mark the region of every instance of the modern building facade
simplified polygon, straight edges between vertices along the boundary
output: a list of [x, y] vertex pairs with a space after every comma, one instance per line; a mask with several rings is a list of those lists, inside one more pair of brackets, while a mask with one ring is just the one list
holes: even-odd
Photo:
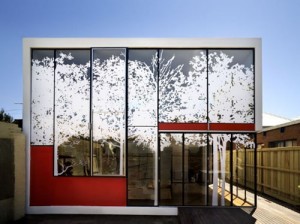
[[[77, 39], [33, 38], [24, 40], [24, 121], [23, 126], [27, 141], [27, 213], [84, 213], [177, 215], [177, 206], [256, 206], [256, 199], [249, 199], [247, 188], [256, 189], [256, 167], [248, 167], [245, 162], [236, 161], [233, 156], [239, 151], [252, 151], [250, 160], [256, 160], [256, 132], [262, 128], [261, 109], [261, 39], [101, 39]], [[247, 176], [242, 182], [239, 178], [240, 172]]]

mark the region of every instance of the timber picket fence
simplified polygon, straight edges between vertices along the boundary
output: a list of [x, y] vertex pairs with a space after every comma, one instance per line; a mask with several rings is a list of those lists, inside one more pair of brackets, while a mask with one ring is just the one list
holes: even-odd
[[[257, 191], [266, 194], [295, 206], [300, 206], [300, 146], [295, 147], [269, 148], [257, 149]], [[254, 173], [253, 169], [254, 165], [254, 149], [240, 149], [238, 150], [233, 150], [233, 180], [234, 184], [254, 190]], [[229, 151], [227, 155], [228, 161], [226, 165], [229, 172]]]

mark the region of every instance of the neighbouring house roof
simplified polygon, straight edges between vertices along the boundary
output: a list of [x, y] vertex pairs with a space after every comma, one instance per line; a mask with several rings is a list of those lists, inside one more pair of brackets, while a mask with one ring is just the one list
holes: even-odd
[[295, 125], [300, 124], [300, 119], [296, 120], [294, 120], [284, 123], [269, 127], [263, 128], [262, 131], [258, 132], [259, 133], [272, 130], [284, 127]]
[[267, 128], [283, 124], [293, 121], [290, 119], [279, 116], [268, 113], [263, 113], [262, 119], [263, 123], [263, 128]]

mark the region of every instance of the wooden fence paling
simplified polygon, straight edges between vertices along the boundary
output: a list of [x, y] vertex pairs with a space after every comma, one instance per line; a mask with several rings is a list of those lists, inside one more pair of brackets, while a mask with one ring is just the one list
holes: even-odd
[[[294, 205], [300, 206], [300, 147], [286, 147], [282, 148], [266, 148], [257, 150], [257, 191], [271, 196]], [[254, 189], [254, 149], [240, 149], [238, 151], [233, 149], [233, 182], [240, 185], [246, 182], [246, 187], [249, 188]], [[229, 151], [227, 155], [226, 168], [229, 172]], [[245, 162], [245, 152], [246, 154], [246, 165]], [[245, 178], [245, 172], [246, 174], [246, 181]]]

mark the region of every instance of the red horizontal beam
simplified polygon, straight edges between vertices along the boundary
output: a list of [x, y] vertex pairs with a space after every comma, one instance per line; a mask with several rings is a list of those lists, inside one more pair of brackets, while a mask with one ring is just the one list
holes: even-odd
[[206, 123], [159, 123], [159, 130], [169, 130], [167, 131], [174, 130], [207, 130], [208, 126], [208, 124]]
[[254, 131], [255, 129], [255, 124], [245, 123], [210, 123], [209, 126], [209, 130], [224, 131]]
[[162, 131], [173, 131], [171, 130], [177, 131], [181, 131], [179, 130], [185, 131], [189, 131], [187, 130], [194, 131], [254, 131], [255, 129], [255, 124], [243, 123], [209, 123], [209, 126], [208, 123], [159, 123], [159, 130]]

